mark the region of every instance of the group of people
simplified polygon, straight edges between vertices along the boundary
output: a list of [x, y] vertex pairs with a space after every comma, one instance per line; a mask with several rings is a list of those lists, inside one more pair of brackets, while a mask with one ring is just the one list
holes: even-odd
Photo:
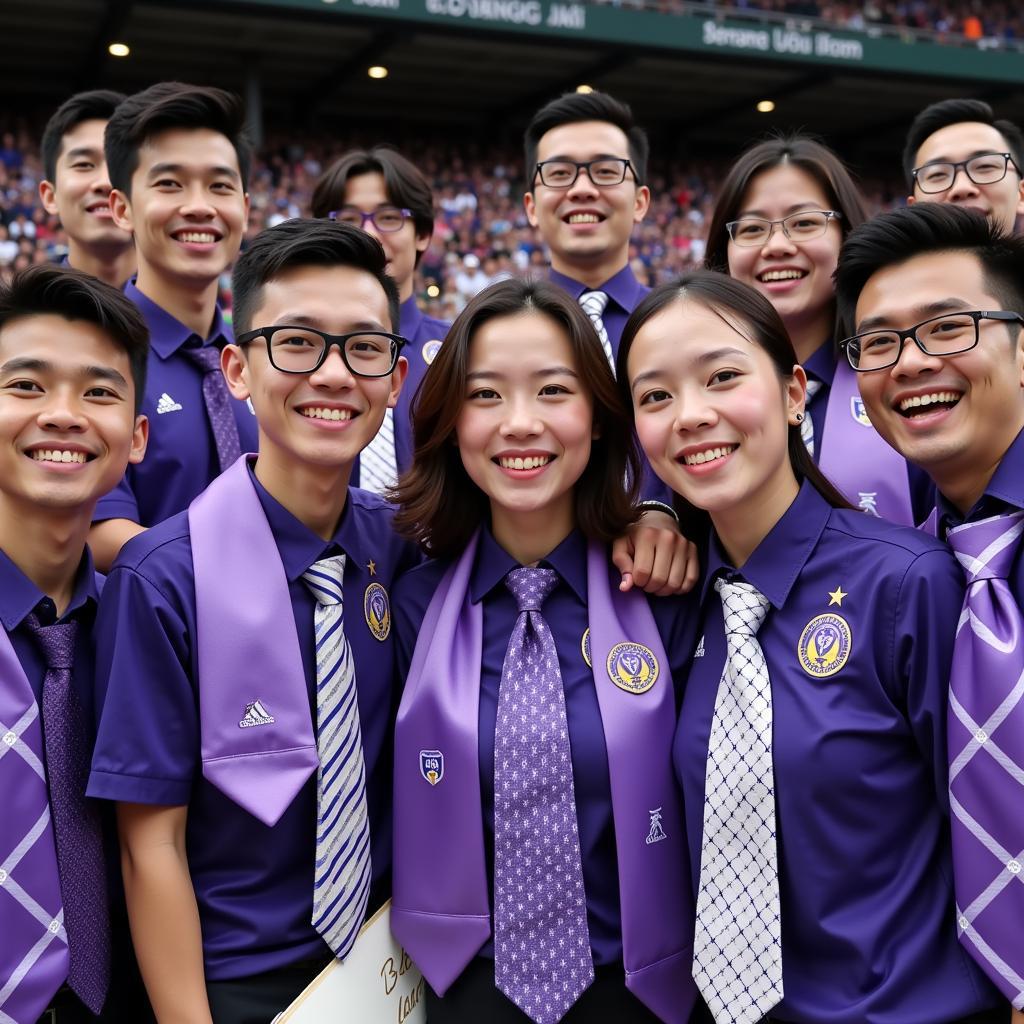
[[[797, 136], [756, 144], [729, 170], [711, 220], [705, 268], [646, 290], [629, 269], [629, 237], [650, 206], [647, 139], [626, 105], [603, 93], [563, 95], [537, 111], [525, 134], [525, 212], [552, 254], [547, 275], [490, 284], [448, 325], [418, 309], [411, 281], [434, 228], [433, 196], [415, 162], [386, 146], [346, 153], [317, 182], [312, 216], [265, 228], [243, 252], [251, 161], [239, 99], [216, 88], [162, 82], [130, 97], [80, 93], [53, 115], [54, 169], [41, 187], [72, 239], [67, 265], [22, 269], [0, 291], [0, 764], [6, 811], [0, 830], [0, 1021], [265, 1024], [327, 965], [350, 954], [364, 920], [390, 897], [392, 930], [426, 978], [430, 1024], [633, 1021], [823, 1024], [1003, 1024], [1024, 1011], [1021, 789], [1024, 767], [1021, 533], [1024, 529], [1024, 239], [1012, 233], [1024, 205], [1024, 138], [980, 101], [948, 100], [921, 112], [906, 142], [909, 207], [871, 219], [843, 163], [820, 142]], [[232, 325], [217, 306], [218, 280], [232, 266]]]

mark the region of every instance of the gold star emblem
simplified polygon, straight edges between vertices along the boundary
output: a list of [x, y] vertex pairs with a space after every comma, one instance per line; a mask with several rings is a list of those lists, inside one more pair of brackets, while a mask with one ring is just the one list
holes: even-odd
[[841, 585], [833, 592], [829, 592], [830, 601], [829, 606], [837, 605], [837, 606], [842, 607], [842, 599], [849, 595], [841, 589]]
[[367, 564], [367, 568], [371, 577], [376, 575], [376, 563], [371, 559]]

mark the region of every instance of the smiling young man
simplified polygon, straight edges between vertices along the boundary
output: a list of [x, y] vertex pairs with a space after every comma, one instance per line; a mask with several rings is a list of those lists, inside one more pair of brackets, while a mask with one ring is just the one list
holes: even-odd
[[236, 96], [218, 89], [165, 82], [125, 99], [108, 122], [104, 142], [113, 190], [110, 203], [115, 223], [134, 236], [139, 275], [125, 290], [147, 320], [152, 344], [147, 388], [142, 407], [153, 427], [146, 462], [130, 469], [124, 480], [99, 503], [90, 542], [99, 566], [110, 566], [124, 540], [180, 511], [242, 452], [256, 449], [256, 425], [247, 404], [230, 397], [221, 373], [218, 349], [233, 337], [217, 303], [219, 279], [237, 256], [246, 226], [250, 201], [246, 191], [251, 149], [244, 133], [244, 108]]
[[390, 743], [394, 706], [389, 587], [398, 572], [418, 556], [391, 531], [391, 510], [379, 497], [348, 487], [353, 464], [395, 402], [407, 369], [395, 329], [399, 302], [382, 247], [362, 230], [328, 221], [289, 221], [261, 233], [239, 260], [233, 278], [237, 340], [223, 352], [224, 373], [235, 398], [251, 400], [259, 426], [259, 455], [224, 472], [191, 506], [128, 544], [108, 580], [99, 619], [98, 681], [103, 705], [89, 794], [118, 802], [129, 911], [138, 958], [159, 1021], [266, 1024], [334, 957], [346, 956], [365, 913], [376, 909], [391, 884]]
[[100, 818], [84, 794], [93, 732], [94, 621], [99, 589], [86, 541], [96, 501], [144, 454], [148, 424], [137, 411], [146, 371], [147, 332], [138, 311], [116, 290], [74, 269], [38, 265], [15, 275], [9, 286], [0, 284], [0, 623], [0, 732], [3, 736], [0, 782], [5, 798], [0, 828], [0, 1020], [32, 1023], [39, 1018], [72, 1024], [94, 1020], [106, 1002], [108, 1021], [145, 1020], [144, 1011], [122, 1002], [127, 979], [117, 973], [127, 960], [115, 952], [112, 965], [106, 860]]
[[927, 202], [949, 203], [977, 210], [1006, 232], [1013, 233], [1019, 215], [1024, 213], [1024, 136], [1018, 126], [1007, 120], [996, 118], [990, 105], [977, 99], [949, 99], [930, 105], [916, 117], [909, 131], [903, 154], [903, 164], [909, 189], [908, 204]]
[[953, 663], [949, 723], [950, 785], [959, 935], [980, 965], [1016, 1008], [1014, 1021], [1024, 1021], [1024, 945], [1021, 941], [1024, 901], [1019, 859], [1024, 843], [1020, 780], [1024, 775], [1024, 703], [1022, 699], [1024, 571], [1020, 542], [1024, 503], [1024, 242], [977, 213], [945, 204], [925, 203], [881, 216], [857, 229], [842, 247], [837, 274], [837, 297], [846, 322], [855, 324], [856, 337], [843, 343], [859, 378], [860, 391], [873, 424], [889, 444], [931, 476], [939, 493], [932, 526], [954, 549], [970, 582]]
[[117, 288], [122, 287], [135, 271], [134, 247], [130, 233], [113, 222], [109, 201], [111, 189], [104, 152], [104, 130], [109, 119], [125, 96], [107, 89], [77, 93], [62, 104], [50, 119], [43, 134], [41, 146], [45, 177], [38, 186], [41, 202], [48, 213], [58, 215], [68, 239], [68, 265], [89, 273]]

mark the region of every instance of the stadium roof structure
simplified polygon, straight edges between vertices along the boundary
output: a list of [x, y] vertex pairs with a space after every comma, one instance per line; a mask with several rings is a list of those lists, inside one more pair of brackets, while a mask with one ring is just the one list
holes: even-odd
[[[891, 161], [914, 114], [930, 102], [953, 95], [987, 98], [1003, 116], [1024, 122], [1024, 51], [943, 45], [918, 35], [852, 32], [803, 18], [770, 16], [672, 0], [615, 0], [609, 4], [563, 0], [4, 0], [0, 90], [8, 116], [24, 109], [33, 119], [44, 117], [73, 91], [101, 86], [131, 91], [168, 78], [219, 85], [242, 92], [270, 127], [321, 134], [375, 131], [383, 138], [435, 133], [514, 142], [534, 109], [549, 98], [582, 85], [604, 89], [630, 102], [657, 142], [660, 156], [729, 152], [774, 128], [803, 128], [817, 133], [862, 164], [876, 158]], [[119, 59], [107, 51], [114, 41], [128, 45], [131, 54]], [[370, 67], [387, 68], [386, 78], [369, 77]], [[769, 114], [757, 112], [761, 100], [775, 103]]]

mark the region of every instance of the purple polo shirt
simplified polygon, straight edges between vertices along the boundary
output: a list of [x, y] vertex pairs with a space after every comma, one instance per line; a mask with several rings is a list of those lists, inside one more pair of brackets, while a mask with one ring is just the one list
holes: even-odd
[[[108, 579], [97, 622], [97, 701], [102, 707], [88, 794], [109, 800], [188, 807], [187, 854], [202, 925], [205, 968], [209, 981], [248, 976], [330, 952], [311, 925], [316, 821], [316, 779], [312, 777], [273, 828], [262, 824], [206, 781], [201, 775], [194, 579], [187, 513], [181, 513], [132, 540], [122, 551]], [[352, 489], [334, 539], [325, 543], [255, 483], [280, 553], [287, 578], [314, 723], [315, 707], [314, 598], [300, 576], [315, 560], [341, 553], [348, 555], [343, 584], [347, 596], [345, 630], [354, 658], [367, 780], [374, 887], [370, 911], [388, 895], [391, 861], [392, 726], [397, 705], [391, 635], [382, 642], [373, 637], [363, 612], [364, 592], [372, 582], [389, 589], [396, 572], [416, 562], [416, 551], [391, 531], [392, 508], [372, 494]]]
[[[582, 637], [588, 627], [587, 606], [586, 539], [576, 530], [538, 564], [555, 570], [560, 579], [541, 609], [558, 649], [572, 759], [578, 824], [591, 945], [597, 965], [622, 962], [622, 948], [617, 863], [607, 753], [593, 673], [582, 657]], [[474, 603], [483, 602], [482, 666], [479, 711], [479, 758], [488, 885], [493, 886], [494, 808], [494, 755], [497, 706], [503, 663], [518, 612], [515, 600], [503, 582], [507, 573], [521, 565], [499, 545], [488, 530], [483, 531], [470, 580], [469, 595]], [[402, 577], [395, 590], [396, 661], [402, 680], [408, 672], [420, 627], [433, 594], [450, 563], [434, 561], [423, 564]], [[682, 680], [695, 640], [695, 602], [690, 598], [650, 598], [650, 606], [671, 663], [673, 678]], [[493, 943], [489, 940], [479, 954], [493, 959]], [[610, 569], [610, 587], [618, 584], [618, 573]]]
[[[125, 295], [137, 305], [149, 328], [151, 343], [146, 387], [141, 410], [149, 419], [149, 441], [145, 458], [139, 465], [129, 465], [121, 484], [98, 501], [93, 522], [119, 517], [149, 527], [183, 510], [220, 472], [215, 444], [202, 393], [202, 370], [184, 355], [183, 349], [204, 344], [220, 347], [234, 339], [218, 308], [209, 338], [203, 340], [137, 289], [132, 281], [125, 286]], [[255, 417], [246, 402], [232, 400], [242, 452], [256, 452], [258, 436]]]
[[[721, 602], [712, 584], [716, 576], [747, 580], [768, 598], [772, 605], [758, 635], [771, 677], [784, 998], [772, 1012], [773, 1019], [808, 1024], [939, 1024], [997, 1005], [1000, 998], [956, 937], [948, 812], [945, 719], [952, 648], [965, 588], [952, 554], [930, 536], [854, 511], [832, 509], [808, 483], [738, 573], [713, 536], [702, 594], [703, 635], [686, 686], [673, 755], [684, 794], [695, 894], [699, 886], [706, 762], [714, 706], [726, 654]], [[848, 660], [830, 675], [813, 676], [800, 664], [808, 625], [820, 615], [840, 616], [849, 629]]]

